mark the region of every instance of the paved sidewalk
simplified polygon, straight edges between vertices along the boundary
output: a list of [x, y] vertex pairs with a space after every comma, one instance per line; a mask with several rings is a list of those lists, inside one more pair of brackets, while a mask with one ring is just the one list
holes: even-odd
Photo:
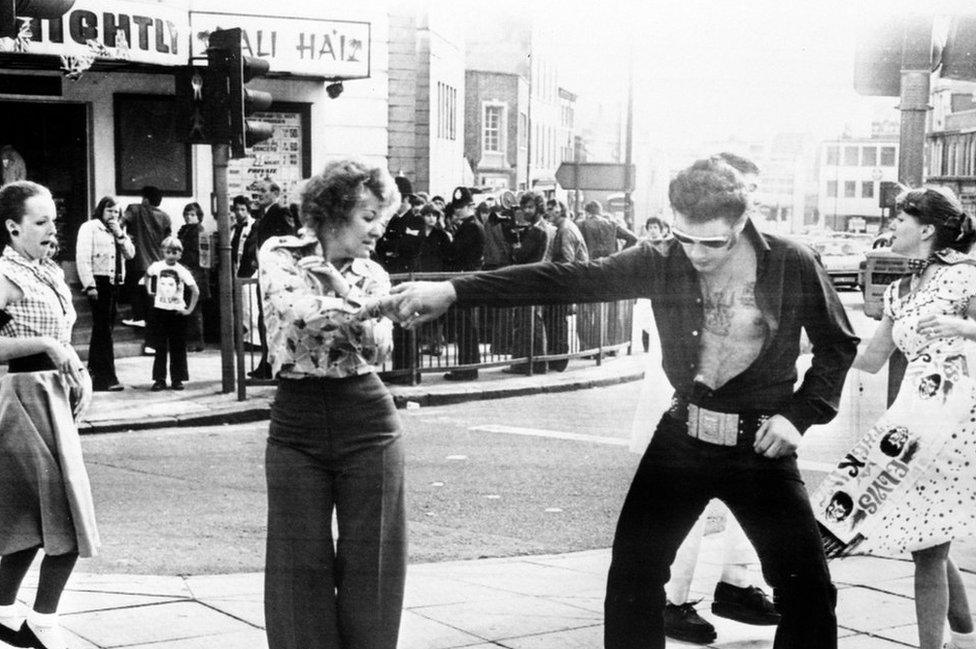
[[[410, 565], [399, 649], [430, 649], [506, 647], [512, 649], [594, 649], [602, 646], [602, 604], [609, 553], [608, 549], [567, 554]], [[83, 562], [71, 580], [61, 606], [63, 625], [72, 633], [72, 649], [108, 648], [155, 649], [267, 649], [263, 631], [262, 577], [260, 573], [196, 576], [85, 575]], [[831, 569], [839, 590], [840, 649], [880, 649], [917, 645], [912, 596], [912, 563], [900, 560], [861, 557], [832, 562]], [[705, 598], [698, 609], [717, 626], [718, 639], [712, 648], [761, 649], [771, 647], [774, 627], [754, 627], [716, 618], [709, 612], [709, 598], [720, 573], [721, 537], [716, 534], [705, 536], [692, 596]], [[976, 575], [965, 574], [970, 589], [976, 587]], [[695, 646], [669, 640], [669, 648]], [[24, 596], [33, 596], [30, 588], [24, 588]]]
[[[95, 394], [91, 408], [79, 423], [81, 433], [113, 432], [136, 429], [243, 422], [267, 419], [274, 386], [247, 387], [247, 400], [238, 402], [236, 394], [221, 394], [221, 365], [219, 352], [214, 349], [198, 353], [190, 353], [188, 359], [190, 380], [183, 391], [150, 392], [152, 356], [123, 358], [116, 361], [118, 377], [127, 390], [115, 393], [101, 392]], [[408, 401], [425, 407], [473, 400], [519, 396], [538, 393], [583, 389], [637, 380], [643, 376], [646, 355], [607, 358], [600, 367], [592, 360], [573, 360], [567, 371], [529, 377], [502, 373], [501, 368], [481, 371], [479, 379], [468, 382], [445, 381], [440, 373], [423, 375], [422, 384], [417, 386], [389, 386], [399, 407], [409, 407]]]

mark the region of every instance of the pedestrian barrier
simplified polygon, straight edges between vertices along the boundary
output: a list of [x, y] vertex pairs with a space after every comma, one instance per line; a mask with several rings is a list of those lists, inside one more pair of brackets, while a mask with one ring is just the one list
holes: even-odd
[[[598, 366], [608, 355], [632, 352], [633, 299], [613, 302], [572, 305], [538, 305], [508, 308], [480, 307], [451, 309], [438, 319], [410, 331], [394, 324], [392, 355], [379, 369], [383, 381], [415, 385], [424, 373], [447, 372], [461, 373], [490, 368], [511, 366], [514, 372], [528, 375], [563, 370], [571, 358], [592, 358]], [[273, 379], [248, 377], [259, 367], [262, 351], [258, 330], [258, 307], [257, 278], [236, 278], [235, 283], [235, 340], [239, 397], [244, 398], [244, 385], [274, 385]], [[464, 273], [413, 273], [391, 275], [392, 284], [415, 280], [435, 281], [444, 280]]]

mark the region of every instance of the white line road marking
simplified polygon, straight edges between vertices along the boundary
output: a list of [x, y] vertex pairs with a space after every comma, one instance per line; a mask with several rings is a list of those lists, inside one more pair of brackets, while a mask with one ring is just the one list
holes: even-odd
[[[468, 427], [468, 430], [486, 432], [575, 441], [617, 446], [629, 446], [629, 440], [625, 439], [581, 434], [559, 431], [491, 424]], [[835, 469], [835, 465], [831, 463], [808, 460], [799, 460], [798, 465], [801, 470], [824, 472], [828, 473]]]
[[526, 428], [492, 424], [471, 427], [467, 430], [547, 438], [595, 443], [607, 445], [628, 446], [630, 441], [626, 439], [587, 435], [542, 429]]

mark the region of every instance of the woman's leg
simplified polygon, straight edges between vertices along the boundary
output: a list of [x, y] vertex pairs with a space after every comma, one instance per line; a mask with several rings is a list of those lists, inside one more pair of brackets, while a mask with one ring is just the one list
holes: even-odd
[[42, 561], [40, 569], [37, 592], [35, 597], [34, 610], [43, 614], [51, 614], [56, 613], [60, 598], [78, 558], [78, 553], [68, 553], [55, 556], [46, 555]]
[[336, 581], [332, 531], [332, 513], [334, 506], [331, 474], [307, 449], [289, 445], [290, 439], [279, 442], [273, 413], [271, 438], [268, 442], [266, 454], [266, 472], [268, 488], [268, 518], [265, 581], [265, 601], [266, 631], [269, 649], [305, 649], [315, 647], [334, 647], [338, 649], [356, 646], [342, 644], [336, 614]]
[[951, 558], [947, 558], [946, 564], [947, 572], [948, 596], [948, 611], [947, 615], [951, 631], [959, 633], [972, 633], [974, 629], [972, 618], [965, 586], [958, 569]]
[[10, 605], [14, 603], [22, 582], [39, 548], [31, 548], [0, 557], [0, 606]]
[[912, 554], [915, 565], [915, 601], [920, 649], [942, 649], [944, 629], [949, 607], [948, 565], [947, 567], [949, 543], [918, 550]]

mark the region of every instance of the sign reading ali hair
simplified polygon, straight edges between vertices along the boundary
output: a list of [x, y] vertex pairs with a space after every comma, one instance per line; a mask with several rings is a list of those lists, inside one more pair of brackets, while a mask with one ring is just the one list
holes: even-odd
[[23, 53], [29, 54], [128, 61], [160, 65], [185, 65], [189, 52], [189, 25], [187, 12], [156, 1], [122, 0], [77, 0], [70, 11], [59, 19], [29, 19], [30, 41]]
[[199, 56], [205, 53], [209, 32], [219, 29], [241, 28], [243, 32], [244, 55], [267, 59], [273, 73], [281, 72], [326, 79], [345, 79], [368, 78], [370, 74], [370, 23], [364, 22], [266, 16], [252, 16], [190, 11], [193, 54]]

